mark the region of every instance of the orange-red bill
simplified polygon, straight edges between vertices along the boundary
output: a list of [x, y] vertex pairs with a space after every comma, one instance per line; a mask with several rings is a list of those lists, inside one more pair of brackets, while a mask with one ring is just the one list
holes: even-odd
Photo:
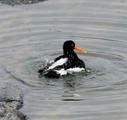
[[83, 53], [87, 53], [87, 51], [75, 46], [75, 50], [77, 50]]

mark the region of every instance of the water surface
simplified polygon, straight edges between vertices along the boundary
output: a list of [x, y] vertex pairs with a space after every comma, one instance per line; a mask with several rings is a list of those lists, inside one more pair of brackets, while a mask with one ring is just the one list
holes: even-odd
[[[1, 86], [8, 83], [17, 84], [27, 93], [24, 98], [24, 105], [21, 111], [27, 115], [32, 120], [105, 120], [127, 120], [127, 101], [126, 103], [127, 95], [127, 39], [127, 2], [124, 0], [106, 0], [108, 1], [100, 0], [63, 0], [49, 0], [39, 4], [15, 6], [14, 7], [2, 4], [0, 6], [0, 63], [1, 69], [0, 82]], [[90, 74], [82, 73], [71, 75], [57, 79], [50, 79], [42, 77], [39, 77], [37, 72], [46, 59], [51, 60], [62, 54], [62, 45], [64, 41], [69, 39], [74, 40], [78, 46], [88, 51], [88, 53], [84, 54], [77, 52], [78, 56], [85, 62], [88, 69], [92, 69]]]

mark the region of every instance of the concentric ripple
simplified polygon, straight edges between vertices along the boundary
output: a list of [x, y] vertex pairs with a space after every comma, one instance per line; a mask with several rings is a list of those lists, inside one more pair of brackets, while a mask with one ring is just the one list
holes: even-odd
[[[124, 0], [117, 0], [119, 1], [109, 0], [106, 1], [102, 0], [63, 0], [65, 1], [57, 0], [50, 0], [45, 2], [28, 6], [29, 5], [16, 6], [12, 7], [4, 5], [0, 5], [0, 44], [0, 65], [6, 70], [0, 74], [1, 79], [0, 82], [10, 82], [10, 80], [16, 81], [24, 85], [28, 89], [28, 93], [24, 99], [24, 107], [20, 110], [27, 115], [33, 120], [80, 120], [127, 120], [127, 105], [126, 101], [127, 87], [127, 40], [126, 42], [127, 34], [127, 22], [126, 24], [127, 16], [127, 2]], [[62, 77], [59, 79], [49, 79], [44, 77], [40, 77], [37, 72], [45, 62], [47, 60], [52, 60], [62, 54], [62, 46], [64, 41], [69, 39], [74, 40], [77, 46], [87, 50], [88, 54], [84, 54], [77, 52], [78, 56], [86, 63], [86, 68], [92, 71], [89, 73], [78, 73]]]

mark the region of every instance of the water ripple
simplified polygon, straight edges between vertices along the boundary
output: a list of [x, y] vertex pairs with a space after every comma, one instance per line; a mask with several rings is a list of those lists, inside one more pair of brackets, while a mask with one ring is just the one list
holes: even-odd
[[[63, 1], [57, 0], [49, 1], [42, 3], [27, 6], [29, 5], [16, 6], [12, 7], [3, 5], [0, 6], [0, 24], [1, 28], [0, 33], [0, 64], [6, 68], [6, 72], [0, 76], [1, 80], [6, 78], [4, 74], [10, 75], [6, 81], [14, 80], [19, 82], [28, 88], [29, 92], [24, 99], [24, 106], [21, 110], [34, 120], [64, 119], [73, 120], [96, 120], [100, 119], [107, 120], [126, 120], [127, 116], [126, 114], [127, 110], [126, 97], [127, 89], [127, 53], [126, 55], [127, 47], [127, 40], [126, 42], [127, 34], [127, 22], [126, 24], [127, 2], [124, 0], [110, 0], [106, 1], [102, 0], [77, 0], [65, 0]], [[76, 45], [87, 50], [89, 54], [84, 54], [76, 52], [81, 59], [86, 63], [86, 67], [92, 71], [88, 74], [80, 73], [66, 76], [59, 79], [50, 79], [43, 77], [39, 77], [37, 71], [45, 63], [45, 59], [52, 60], [62, 54], [62, 45], [64, 41], [70, 39], [76, 41]]]

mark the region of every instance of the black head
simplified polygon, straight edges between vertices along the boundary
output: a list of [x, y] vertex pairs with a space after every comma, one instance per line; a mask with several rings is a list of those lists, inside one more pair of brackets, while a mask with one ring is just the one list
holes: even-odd
[[75, 43], [71, 40], [67, 40], [69, 41], [65, 41], [63, 45], [63, 50], [65, 51], [69, 51], [67, 52], [72, 51], [75, 49]]
[[74, 53], [74, 50], [77, 50], [83, 53], [87, 53], [87, 51], [86, 50], [82, 50], [82, 49], [74, 45], [76, 44], [71, 40], [66, 40], [68, 41], [65, 41], [63, 45], [63, 49], [64, 55], [69, 54], [70, 54], [70, 55]]

